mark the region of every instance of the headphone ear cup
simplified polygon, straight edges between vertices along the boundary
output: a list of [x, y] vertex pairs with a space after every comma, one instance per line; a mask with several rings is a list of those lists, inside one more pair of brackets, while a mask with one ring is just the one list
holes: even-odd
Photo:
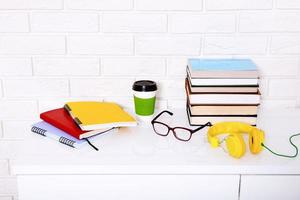
[[262, 146], [261, 144], [263, 143], [264, 139], [264, 132], [260, 130], [252, 130], [254, 131], [250, 132], [249, 137], [249, 146], [251, 153], [256, 154], [257, 154], [262, 150]]
[[231, 156], [235, 158], [239, 158], [243, 156], [244, 155], [246, 150], [246, 146], [243, 137], [239, 134], [230, 134], [226, 139], [226, 145], [228, 152]]

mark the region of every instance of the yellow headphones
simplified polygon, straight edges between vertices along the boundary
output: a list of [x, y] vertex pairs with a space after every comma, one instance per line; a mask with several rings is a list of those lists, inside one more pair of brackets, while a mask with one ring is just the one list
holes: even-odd
[[225, 140], [227, 148], [229, 154], [235, 158], [239, 158], [244, 155], [246, 150], [246, 146], [242, 134], [249, 133], [249, 144], [250, 150], [252, 154], [258, 154], [263, 148], [262, 144], [264, 141], [264, 131], [261, 130], [246, 123], [238, 122], [222, 122], [214, 124], [212, 127], [210, 127], [207, 134], [209, 142], [213, 148], [219, 147], [220, 142], [217, 136], [223, 134], [230, 134]]

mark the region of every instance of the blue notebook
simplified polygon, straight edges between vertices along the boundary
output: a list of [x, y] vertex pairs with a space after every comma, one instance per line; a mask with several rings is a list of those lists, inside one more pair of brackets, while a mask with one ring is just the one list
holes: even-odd
[[253, 71], [257, 70], [257, 68], [254, 62], [253, 62], [249, 59], [189, 59], [188, 64], [189, 62], [189, 66], [192, 71]]
[[41, 135], [55, 140], [61, 143], [74, 148], [78, 148], [85, 144], [87, 144], [89, 143], [85, 140], [79, 140], [71, 136], [65, 132], [43, 121], [42, 121], [32, 125], [31, 131], [33, 132]]

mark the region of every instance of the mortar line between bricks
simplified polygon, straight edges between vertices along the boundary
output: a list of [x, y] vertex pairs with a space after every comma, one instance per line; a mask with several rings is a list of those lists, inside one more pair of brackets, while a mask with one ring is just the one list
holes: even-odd
[[28, 32], [31, 33], [32, 32], [32, 28], [31, 25], [32, 27], [31, 23], [32, 19], [31, 21], [31, 12], [28, 12], [27, 15], [28, 28]]
[[0, 83], [1, 87], [2, 88], [0, 88], [2, 92], [2, 97], [0, 98], [4, 98], [5, 96], [4, 83], [4, 81], [3, 76], [0, 80], [1, 85]]
[[133, 42], [133, 55], [131, 56], [136, 56], [136, 35], [134, 35], [132, 36]]
[[3, 120], [1, 120], [0, 123], [1, 132], [0, 139], [3, 139], [4, 137], [4, 131], [3, 124]]
[[202, 0], [202, 12], [205, 13], [206, 13], [207, 9], [206, 8], [206, 0]]
[[11, 162], [9, 158], [7, 158], [8, 168], [8, 174], [11, 175], [12, 175]]
[[65, 46], [65, 55], [69, 54], [68, 53], [68, 44], [67, 37], [65, 34], [64, 38], [65, 42], [64, 40]]
[[31, 75], [34, 76], [35, 76], [34, 64], [34, 60], [32, 56], [30, 58], [31, 71]]
[[235, 18], [235, 33], [238, 33], [239, 35], [240, 31], [240, 11], [238, 11], [237, 13], [236, 11]]
[[68, 97], [71, 97], [71, 78], [68, 78]]
[[98, 65], [98, 75], [101, 76], [102, 76], [103, 70], [103, 57], [99, 56], [101, 57], [98, 57], [99, 64]]

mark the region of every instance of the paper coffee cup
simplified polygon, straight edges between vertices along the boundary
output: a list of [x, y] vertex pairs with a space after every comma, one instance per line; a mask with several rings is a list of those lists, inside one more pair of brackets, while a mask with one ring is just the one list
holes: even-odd
[[135, 113], [140, 116], [150, 116], [154, 114], [157, 87], [156, 83], [154, 81], [146, 80], [135, 81], [132, 87], [133, 91], [134, 100], [135, 108]]

